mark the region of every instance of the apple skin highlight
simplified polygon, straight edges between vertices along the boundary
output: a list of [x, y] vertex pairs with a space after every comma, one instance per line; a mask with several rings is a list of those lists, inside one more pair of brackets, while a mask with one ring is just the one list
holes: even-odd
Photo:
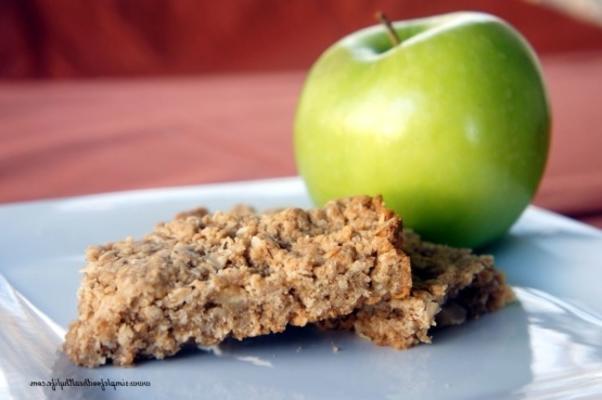
[[329, 48], [312, 67], [305, 83], [298, 106], [294, 126], [294, 144], [297, 166], [313, 200], [320, 206], [330, 199], [361, 194], [382, 194], [387, 204], [403, 218], [404, 223], [430, 241], [465, 247], [478, 247], [489, 243], [507, 232], [533, 198], [545, 168], [550, 140], [550, 116], [547, 96], [538, 61], [532, 49], [517, 31], [498, 18], [480, 13], [465, 12], [393, 23], [401, 44], [392, 47], [384, 26], [369, 27], [347, 36]]

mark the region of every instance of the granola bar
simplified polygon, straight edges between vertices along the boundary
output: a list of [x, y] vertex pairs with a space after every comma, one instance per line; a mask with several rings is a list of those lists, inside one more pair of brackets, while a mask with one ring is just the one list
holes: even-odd
[[486, 313], [498, 310], [514, 299], [511, 289], [505, 283], [503, 275], [494, 268], [494, 261], [492, 257], [474, 255], [470, 250], [453, 248], [422, 241], [419, 236], [410, 231], [402, 231], [402, 249], [410, 256], [412, 272], [413, 286], [410, 297], [403, 299], [390, 299], [374, 304], [366, 305], [348, 316], [333, 320], [321, 322], [320, 326], [331, 329], [353, 329], [359, 335], [372, 341], [377, 344], [402, 349], [421, 343], [431, 343], [430, 329], [435, 326], [457, 325]]
[[359, 307], [365, 307], [386, 300], [408, 296], [412, 285], [409, 259], [399, 248], [400, 221], [393, 212], [385, 208], [380, 197], [355, 197], [328, 203], [325, 207], [308, 211], [291, 209], [259, 215], [248, 208], [240, 207], [229, 212], [209, 213], [202, 208], [181, 214], [171, 222], [160, 224], [142, 240], [131, 239], [87, 249], [87, 262], [79, 295], [78, 317], [67, 332], [64, 350], [74, 363], [90, 367], [101, 365], [110, 360], [117, 365], [131, 365], [138, 356], [162, 358], [175, 354], [187, 341], [206, 346], [215, 345], [228, 337], [243, 338], [283, 331], [288, 324], [302, 326], [312, 322], [344, 316]]

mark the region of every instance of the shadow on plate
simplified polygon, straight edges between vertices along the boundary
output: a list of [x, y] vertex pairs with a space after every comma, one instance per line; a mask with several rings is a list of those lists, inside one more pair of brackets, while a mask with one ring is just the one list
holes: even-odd
[[131, 368], [104, 367], [95, 369], [87, 369], [74, 366], [61, 352], [50, 374], [61, 379], [90, 380], [109, 379], [120, 381], [150, 381], [151, 387], [129, 387], [107, 388], [104, 392], [99, 388], [65, 388], [64, 392], [47, 390], [48, 398], [76, 398], [97, 399], [176, 398], [183, 397], [231, 399], [263, 399], [412, 398], [454, 398], [454, 393], [469, 393], [477, 388], [487, 387], [486, 393], [495, 393], [501, 389], [519, 388], [531, 381], [530, 369], [531, 359], [526, 315], [520, 304], [514, 304], [506, 309], [459, 327], [448, 328], [435, 332], [434, 343], [403, 351], [377, 346], [348, 332], [323, 331], [313, 327], [289, 329], [282, 334], [259, 337], [241, 341], [229, 340], [219, 346], [219, 351], [208, 352], [189, 347], [179, 355], [161, 361], [153, 360], [144, 361]]

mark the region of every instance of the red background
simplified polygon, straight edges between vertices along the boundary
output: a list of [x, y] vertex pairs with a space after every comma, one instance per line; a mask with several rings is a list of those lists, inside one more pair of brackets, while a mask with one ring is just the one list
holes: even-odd
[[373, 23], [374, 10], [382, 9], [394, 20], [465, 9], [489, 11], [508, 20], [528, 38], [541, 57], [553, 109], [553, 139], [550, 163], [536, 203], [602, 226], [602, 109], [602, 28], [540, 6], [518, 0], [388, 1], [270, 1], [222, 0], [213, 2], [153, 0], [142, 1], [6, 0], [0, 3], [0, 116], [0, 201], [14, 201], [116, 190], [291, 175], [295, 173], [291, 144], [292, 117], [306, 69], [328, 45], [348, 33]]

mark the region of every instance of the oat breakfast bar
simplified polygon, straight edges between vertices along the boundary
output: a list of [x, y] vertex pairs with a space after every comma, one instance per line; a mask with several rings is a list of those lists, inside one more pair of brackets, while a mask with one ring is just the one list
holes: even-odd
[[408, 296], [411, 288], [410, 262], [398, 244], [401, 228], [399, 219], [384, 206], [381, 197], [355, 197], [328, 203], [324, 208], [310, 210], [290, 209], [259, 215], [248, 208], [240, 207], [228, 212], [208, 213], [204, 208], [184, 213], [168, 223], [160, 224], [142, 240], [131, 239], [87, 249], [87, 264], [79, 294], [78, 318], [69, 328], [64, 346], [65, 351], [74, 363], [90, 367], [101, 365], [110, 360], [117, 365], [131, 365], [138, 356], [162, 358], [175, 354], [187, 341], [209, 347], [229, 337], [240, 339], [284, 330], [288, 324], [302, 326], [312, 322], [341, 317], [360, 307], [367, 311], [358, 315], [358, 320], [377, 304]]
[[321, 326], [330, 329], [353, 329], [357, 334], [378, 344], [403, 349], [421, 343], [431, 343], [430, 330], [435, 326], [457, 325], [486, 313], [498, 310], [514, 299], [511, 289], [506, 284], [503, 275], [494, 268], [494, 261], [492, 257], [474, 255], [470, 250], [453, 248], [423, 241], [413, 232], [404, 230], [402, 234], [402, 250], [410, 256], [413, 282], [413, 286], [410, 297], [403, 299], [388, 299], [375, 304], [368, 304], [348, 316], [332, 320], [321, 322]]

